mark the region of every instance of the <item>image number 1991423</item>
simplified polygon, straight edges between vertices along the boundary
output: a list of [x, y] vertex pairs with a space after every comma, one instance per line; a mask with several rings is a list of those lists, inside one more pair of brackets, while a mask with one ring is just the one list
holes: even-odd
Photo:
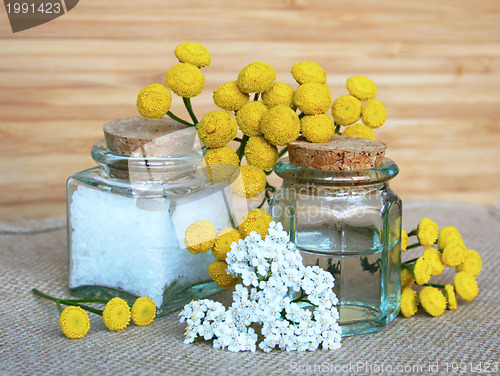
[[11, 27], [13, 33], [19, 32], [28, 29], [38, 26], [53, 20], [63, 15], [73, 9], [78, 4], [79, 0], [4, 0], [4, 3]]

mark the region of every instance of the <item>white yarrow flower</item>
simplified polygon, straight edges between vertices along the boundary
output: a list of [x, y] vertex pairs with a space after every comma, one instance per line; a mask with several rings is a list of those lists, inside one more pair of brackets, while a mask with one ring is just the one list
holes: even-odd
[[[226, 348], [230, 351], [256, 351], [258, 337], [251, 325], [260, 323], [263, 340], [258, 346], [267, 353], [277, 347], [289, 351], [313, 351], [321, 345], [323, 349], [336, 349], [340, 347], [341, 331], [337, 321], [339, 316], [335, 305], [338, 301], [333, 291], [334, 277], [317, 266], [303, 266], [301, 254], [289, 240], [288, 234], [284, 231], [281, 223], [271, 222], [265, 240], [253, 230], [247, 238], [232, 243], [226, 258], [228, 265], [227, 271], [235, 278], [239, 278], [243, 281], [234, 288], [232, 305], [227, 309], [220, 303], [209, 300], [191, 301], [179, 314], [181, 322], [186, 321], [187, 325], [184, 343], [192, 343], [198, 336], [206, 340], [213, 339], [213, 348]], [[294, 291], [295, 300], [289, 295]]]

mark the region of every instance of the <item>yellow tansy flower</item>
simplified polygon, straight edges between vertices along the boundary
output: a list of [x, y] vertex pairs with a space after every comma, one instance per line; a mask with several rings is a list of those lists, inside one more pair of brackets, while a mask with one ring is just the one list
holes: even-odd
[[271, 216], [267, 211], [260, 209], [253, 209], [248, 212], [243, 218], [238, 228], [243, 238], [248, 237], [251, 231], [255, 231], [259, 234], [264, 238], [268, 233], [269, 224], [273, 220]]
[[59, 319], [59, 323], [61, 327], [63, 334], [68, 338], [81, 338], [85, 336], [90, 328], [90, 324], [88, 315], [81, 307], [73, 306], [66, 306], [60, 315]]
[[429, 247], [435, 243], [437, 238], [438, 232], [438, 226], [435, 222], [428, 218], [423, 218], [420, 222], [417, 229], [417, 236], [421, 245], [425, 247]]
[[363, 76], [354, 76], [347, 79], [346, 86], [350, 94], [363, 101], [368, 101], [366, 100], [374, 99], [377, 93], [377, 88], [374, 82], [368, 78]]
[[442, 260], [445, 265], [450, 267], [457, 266], [464, 262], [466, 253], [466, 247], [462, 240], [458, 238], [455, 238], [448, 242], [448, 243], [442, 252]]
[[216, 260], [208, 266], [208, 274], [221, 289], [229, 289], [233, 287], [238, 283], [238, 279], [231, 276], [226, 272], [228, 265], [225, 261], [221, 260]]
[[451, 226], [445, 226], [439, 230], [438, 243], [437, 242], [439, 250], [440, 249], [444, 249], [448, 242], [452, 239], [457, 237], [461, 240], [461, 235], [457, 229], [455, 227]]
[[373, 140], [375, 140], [375, 135], [371, 129], [367, 126], [361, 123], [357, 123], [347, 127], [342, 134], [343, 136], [348, 137], [356, 137], [368, 139]]
[[403, 228], [401, 231], [401, 249], [402, 251], [406, 251], [408, 246], [409, 238], [407, 233]]
[[359, 99], [351, 95], [343, 95], [334, 100], [332, 107], [332, 114], [333, 118], [337, 124], [345, 126], [350, 125], [354, 123], [360, 119], [363, 107], [363, 106]]
[[249, 95], [240, 91], [235, 81], [231, 81], [222, 85], [216, 89], [213, 93], [213, 99], [215, 104], [219, 107], [225, 110], [230, 111], [237, 111], [249, 101]]
[[137, 109], [142, 116], [153, 119], [162, 118], [168, 111], [171, 105], [172, 99], [170, 91], [163, 85], [155, 83], [144, 87], [139, 93], [137, 99]]
[[311, 82], [300, 85], [297, 89], [294, 95], [294, 103], [301, 112], [305, 114], [319, 114], [327, 112], [332, 104], [332, 100], [329, 87], [325, 84], [315, 83]]
[[216, 232], [216, 228], [210, 221], [206, 220], [201, 220], [195, 222], [188, 227], [186, 231], [185, 238], [185, 242], [187, 249], [191, 253], [195, 254], [202, 253], [207, 253], [213, 246], [215, 242]]
[[446, 299], [443, 294], [440, 290], [434, 287], [430, 286], [426, 286], [422, 288], [419, 294], [420, 303], [427, 313], [434, 317], [441, 316], [444, 312], [446, 308], [447, 304]]
[[445, 270], [445, 266], [442, 261], [441, 258], [441, 254], [437, 249], [430, 247], [427, 248], [423, 250], [422, 256], [426, 258], [428, 260], [431, 265], [431, 276], [435, 276], [439, 275]]
[[238, 126], [235, 119], [228, 113], [220, 110], [216, 110], [208, 113], [202, 118], [198, 125], [198, 136], [205, 145], [210, 148], [216, 148], [224, 146], [236, 136], [238, 130]]
[[432, 271], [432, 267], [431, 264], [428, 259], [423, 256], [420, 256], [416, 261], [415, 263], [413, 272], [415, 280], [417, 284], [422, 285], [427, 284], [431, 276]]
[[227, 181], [233, 172], [238, 168], [240, 161], [235, 151], [226, 145], [222, 147], [213, 149], [208, 149], [203, 160], [203, 170], [210, 181], [217, 183]]
[[146, 296], [144, 296], [137, 299], [134, 303], [131, 310], [131, 317], [134, 324], [140, 326], [144, 326], [148, 325], [153, 321], [156, 316], [156, 308], [155, 304], [152, 299]]
[[460, 264], [456, 266], [456, 271], [459, 272], [464, 271], [469, 272], [475, 277], [479, 274], [482, 269], [482, 260], [478, 252], [472, 249], [467, 249], [465, 252], [465, 256], [464, 261]]
[[249, 64], [242, 69], [238, 76], [237, 83], [240, 90], [245, 93], [260, 93], [268, 90], [276, 79], [276, 71], [272, 66], [264, 62], [255, 62]]
[[443, 293], [447, 301], [447, 308], [451, 310], [456, 310], [457, 308], [457, 300], [455, 292], [453, 285], [447, 284], [444, 288]]
[[234, 171], [230, 178], [230, 187], [235, 194], [241, 197], [251, 198], [256, 196], [265, 190], [267, 180], [266, 175], [262, 169], [253, 165], [248, 164], [240, 167], [238, 170]]
[[274, 82], [272, 86], [269, 89], [262, 93], [262, 101], [268, 109], [279, 105], [289, 106], [287, 107], [293, 107], [293, 99], [295, 91], [291, 86], [285, 83], [279, 82]]
[[400, 307], [402, 315], [407, 318], [413, 316], [417, 312], [418, 308], [419, 300], [416, 292], [410, 287], [406, 287], [402, 289], [401, 296], [401, 302]]
[[109, 330], [115, 331], [119, 331], [124, 329], [129, 324], [131, 316], [130, 308], [128, 304], [122, 299], [118, 297], [115, 297], [108, 302], [105, 307], [102, 315], [104, 323]]
[[455, 289], [458, 294], [465, 300], [470, 301], [477, 297], [478, 293], [478, 285], [476, 280], [474, 276], [470, 273], [465, 271], [461, 271], [455, 275], [454, 280]]
[[268, 170], [272, 169], [278, 158], [278, 152], [277, 147], [271, 144], [263, 137], [257, 136], [251, 137], [248, 140], [244, 150], [244, 154], [248, 163], [252, 165], [256, 166], [264, 170]]
[[330, 115], [324, 114], [319, 114], [317, 115], [306, 115], [301, 118], [301, 130], [303, 135], [309, 142], [316, 143], [323, 143], [328, 141], [332, 137], [335, 132], [335, 125], [334, 121]]
[[167, 85], [177, 96], [189, 98], [197, 96], [203, 91], [205, 84], [205, 79], [203, 74], [199, 68], [192, 64], [186, 63], [179, 63], [168, 70], [165, 77]]
[[236, 229], [232, 228], [225, 228], [217, 233], [217, 236], [212, 250], [212, 254], [216, 259], [221, 260], [225, 260], [230, 249], [232, 243], [242, 239], [240, 232]]
[[403, 289], [406, 287], [411, 287], [415, 282], [413, 275], [409, 270], [405, 268], [401, 268], [400, 274], [401, 282], [401, 289]]
[[300, 84], [311, 83], [311, 82], [315, 83], [326, 84], [327, 80], [327, 76], [326, 73], [321, 66], [314, 62], [304, 61], [305, 62], [298, 63], [293, 66], [291, 70], [292, 75], [296, 81]]
[[260, 130], [266, 139], [273, 145], [283, 146], [290, 142], [294, 141], [299, 137], [300, 131], [300, 120], [298, 116], [290, 107], [284, 106], [277, 106], [268, 110], [263, 116], [260, 123]]
[[236, 116], [237, 123], [240, 129], [245, 135], [250, 136], [257, 136], [261, 135], [260, 126], [260, 122], [262, 118], [267, 111], [267, 107], [262, 102], [258, 101], [250, 101], [242, 107], [240, 109], [237, 113]]
[[196, 66], [200, 68], [210, 65], [211, 61], [211, 57], [210, 54], [206, 48], [200, 44], [195, 42], [186, 42], [180, 44], [175, 48], [174, 53], [175, 55], [181, 63], [189, 63]]
[[378, 128], [382, 126], [385, 122], [387, 118], [387, 112], [382, 102], [375, 100], [371, 100], [366, 103], [362, 111], [362, 119], [363, 123], [371, 128]]

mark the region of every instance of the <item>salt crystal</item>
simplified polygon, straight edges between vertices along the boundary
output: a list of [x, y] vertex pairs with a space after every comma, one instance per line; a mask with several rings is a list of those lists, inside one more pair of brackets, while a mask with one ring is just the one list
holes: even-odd
[[148, 203], [138, 201], [133, 197], [124, 196], [83, 185], [79, 185], [72, 195], [70, 204], [71, 240], [70, 289], [88, 285], [120, 289], [138, 296], [149, 296], [159, 308], [167, 302], [163, 302], [164, 290], [178, 286], [186, 287], [210, 281], [207, 270], [208, 265], [215, 260], [211, 253], [194, 255], [185, 250], [184, 235], [188, 226], [198, 220], [209, 220], [219, 229], [231, 226], [230, 216], [227, 210], [225, 191], [216, 187], [211, 187], [199, 192], [176, 199], [157, 198], [153, 199], [141, 198]]

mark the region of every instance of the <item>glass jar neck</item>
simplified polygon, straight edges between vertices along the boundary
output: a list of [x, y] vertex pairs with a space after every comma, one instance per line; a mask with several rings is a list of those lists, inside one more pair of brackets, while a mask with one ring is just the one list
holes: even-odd
[[306, 185], [316, 187], [322, 186], [326, 189], [330, 189], [336, 190], [340, 188], [349, 188], [378, 186], [387, 182], [399, 173], [399, 168], [392, 160], [385, 158], [380, 166], [376, 168], [357, 170], [331, 171], [305, 168], [292, 165], [287, 158], [283, 158], [275, 165], [274, 170], [284, 181], [284, 186], [297, 185]]
[[154, 157], [132, 156], [117, 154], [109, 150], [106, 146], [105, 140], [101, 140], [94, 145], [91, 152], [92, 158], [99, 164], [100, 168], [99, 172], [102, 177], [129, 181], [136, 184], [156, 182], [160, 184], [177, 185], [193, 184], [199, 180], [201, 181], [205, 179], [202, 169], [202, 165], [203, 155], [201, 149], [196, 149], [186, 154], [172, 157]]

